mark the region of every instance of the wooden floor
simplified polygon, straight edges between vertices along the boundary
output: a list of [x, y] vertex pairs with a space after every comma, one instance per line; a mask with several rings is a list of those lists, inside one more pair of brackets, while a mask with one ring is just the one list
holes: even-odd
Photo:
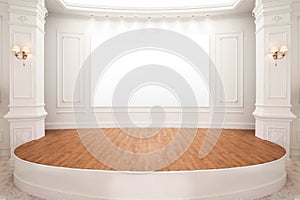
[[[207, 133], [207, 129], [197, 129], [197, 134], [192, 143], [184, 154], [180, 158], [173, 162], [168, 166], [157, 171], [173, 171], [190, 170], [213, 169], [228, 168], [260, 164], [279, 159], [285, 155], [285, 150], [281, 147], [270, 142], [259, 139], [254, 136], [254, 131], [244, 130], [223, 130], [216, 144], [210, 153], [205, 158], [199, 159], [199, 152]], [[46, 137], [25, 144], [19, 147], [15, 150], [15, 154], [21, 159], [36, 163], [48, 165], [74, 168], [108, 170], [115, 170], [103, 164], [96, 159], [87, 151], [80, 138], [76, 130], [52, 130], [46, 132]], [[125, 134], [121, 129], [102, 129], [105, 133], [106, 137], [117, 147], [133, 153], [144, 153], [157, 151], [172, 141], [178, 130], [177, 128], [163, 128], [158, 134], [152, 135], [147, 135], [150, 129], [135, 129], [135, 132], [145, 132], [145, 138], [137, 138], [132, 135]], [[80, 129], [81, 133], [91, 134], [96, 133], [100, 129]], [[193, 131], [192, 129], [185, 129], [186, 132]], [[114, 152], [109, 152], [113, 158]]]

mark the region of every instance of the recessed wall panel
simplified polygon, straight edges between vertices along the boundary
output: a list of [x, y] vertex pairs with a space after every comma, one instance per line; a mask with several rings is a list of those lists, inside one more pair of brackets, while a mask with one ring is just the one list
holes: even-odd
[[[14, 99], [31, 99], [33, 96], [33, 89], [32, 76], [31, 69], [32, 71], [30, 57], [34, 55], [30, 55], [25, 61], [13, 58], [13, 85], [14, 83], [13, 90], [13, 95]], [[25, 46], [31, 47], [30, 46], [32, 34], [29, 33], [17, 32], [18, 31], [14, 32], [14, 44], [18, 44], [21, 48]]]
[[223, 33], [216, 35], [216, 64], [217, 70], [219, 74], [215, 76], [215, 80], [217, 88], [216, 91], [216, 104], [231, 107], [242, 107], [243, 105], [243, 59], [243, 48], [242, 33]]
[[[84, 34], [76, 33], [66, 33], [58, 32], [58, 53], [57, 78], [57, 107], [82, 107], [84, 103], [83, 88], [82, 74], [80, 72], [82, 65], [84, 61], [84, 45], [85, 43], [84, 38]], [[78, 85], [75, 84], [78, 80]]]
[[[288, 92], [287, 85], [287, 78], [286, 61], [285, 59], [283, 60], [279, 60], [275, 62], [270, 62], [269, 67], [269, 85], [268, 83], [269, 91], [268, 99], [287, 99], [287, 90]], [[287, 39], [286, 32], [277, 32], [279, 33], [275, 33], [269, 34], [269, 41], [270, 47], [275, 46], [279, 47], [282, 45], [287, 43]], [[274, 41], [283, 41], [278, 43], [274, 43]]]

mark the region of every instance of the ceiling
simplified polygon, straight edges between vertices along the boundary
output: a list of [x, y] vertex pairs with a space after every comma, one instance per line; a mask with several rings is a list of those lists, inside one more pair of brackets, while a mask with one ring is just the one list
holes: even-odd
[[46, 0], [46, 4], [47, 8], [50, 13], [58, 13], [94, 16], [132, 16], [137, 16], [141, 17], [146, 16], [160, 17], [168, 15], [185, 16], [199, 16], [216, 15], [238, 13], [247, 12], [251, 12], [254, 6], [254, 0], [183, 0], [133, 0]]

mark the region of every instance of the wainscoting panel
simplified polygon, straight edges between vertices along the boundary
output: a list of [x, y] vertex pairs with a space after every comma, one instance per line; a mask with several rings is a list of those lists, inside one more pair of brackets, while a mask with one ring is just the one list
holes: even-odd
[[286, 138], [287, 132], [286, 128], [269, 127], [268, 128], [267, 132], [269, 133], [268, 138], [268, 140], [280, 145], [284, 147], [285, 145]]
[[[268, 88], [268, 93], [267, 95], [268, 99], [280, 99], [284, 100], [287, 99], [287, 91], [288, 91], [287, 87], [288, 85], [287, 81], [287, 76], [285, 67], [287, 63], [279, 60], [276, 67], [275, 62], [270, 62], [269, 67], [269, 72], [268, 76], [269, 76]], [[270, 33], [268, 34], [268, 38], [270, 46], [270, 47], [275, 46], [279, 47], [283, 44], [287, 44], [287, 33], [283, 31], [284, 32]], [[282, 42], [277, 44], [272, 41], [280, 41]], [[285, 87], [278, 87], [276, 86], [281, 85]]]
[[[215, 45], [216, 52], [215, 59], [216, 67], [220, 75], [222, 83], [219, 80], [216, 84], [217, 89], [216, 90], [216, 105], [236, 108], [243, 108], [243, 32], [237, 32], [235, 33], [226, 33], [216, 34], [215, 38], [216, 40]], [[221, 84], [223, 84], [224, 89], [224, 93], [220, 90], [222, 90]]]
[[[84, 99], [84, 94], [85, 82], [81, 80], [84, 78], [80, 74], [80, 70], [85, 58], [85, 34], [81, 33], [74, 33], [58, 32], [57, 45], [57, 56], [58, 60], [57, 67], [57, 107], [60, 108], [80, 107], [84, 107], [85, 104]], [[75, 92], [74, 90], [77, 79], [79, 79], [79, 88]]]
[[[20, 100], [27, 99], [32, 99], [34, 94], [33, 83], [33, 76], [32, 78], [31, 73], [32, 67], [31, 69], [31, 64], [29, 61], [30, 57], [25, 61], [20, 60], [16, 59], [13, 59], [13, 64], [14, 68], [13, 72], [14, 80], [13, 84], [15, 85], [11, 88], [14, 88], [13, 93], [13, 99], [17, 100], [20, 99]], [[14, 42], [12, 43], [20, 45], [20, 47], [26, 46], [30, 47], [33, 35], [32, 33], [26, 32], [22, 32], [22, 30], [15, 30], [13, 31], [14, 35], [13, 37]], [[25, 64], [24, 66], [22, 65]]]
[[32, 137], [33, 129], [32, 127], [26, 127], [24, 128], [14, 128], [15, 138], [14, 138], [16, 146], [18, 146], [30, 141], [32, 141]]

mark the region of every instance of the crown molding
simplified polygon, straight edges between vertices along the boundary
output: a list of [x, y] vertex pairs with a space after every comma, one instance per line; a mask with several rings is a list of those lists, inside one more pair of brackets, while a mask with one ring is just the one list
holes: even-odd
[[188, 7], [190, 6], [158, 7], [149, 8], [143, 7], [128, 7], [106, 6], [92, 5], [72, 4], [68, 3], [64, 0], [57, 0], [53, 1], [51, 0], [47, 1], [46, 0], [47, 6], [52, 13], [63, 13], [73, 15], [103, 17], [107, 16], [112, 17], [124, 17], [153, 18], [173, 17], [182, 16], [190, 18], [194, 16], [206, 16], [225, 15], [234, 13], [247, 12], [249, 11], [249, 7], [253, 7], [253, 0], [237, 0], [233, 3], [222, 4], [210, 6], [198, 6]]
[[57, 0], [57, 1], [60, 5], [66, 9], [71, 10], [87, 11], [100, 12], [121, 12], [123, 13], [132, 12], [136, 13], [141, 12], [148, 12], [152, 13], [157, 12], [174, 12], [190, 10], [192, 11], [201, 10], [199, 11], [219, 10], [233, 9], [239, 5], [243, 0], [237, 0], [233, 3], [225, 3], [212, 5], [198, 6], [187, 6], [161, 7], [155, 7], [151, 8], [147, 7], [122, 7], [118, 6], [100, 5], [91, 5], [80, 3], [69, 3], [65, 0]]

